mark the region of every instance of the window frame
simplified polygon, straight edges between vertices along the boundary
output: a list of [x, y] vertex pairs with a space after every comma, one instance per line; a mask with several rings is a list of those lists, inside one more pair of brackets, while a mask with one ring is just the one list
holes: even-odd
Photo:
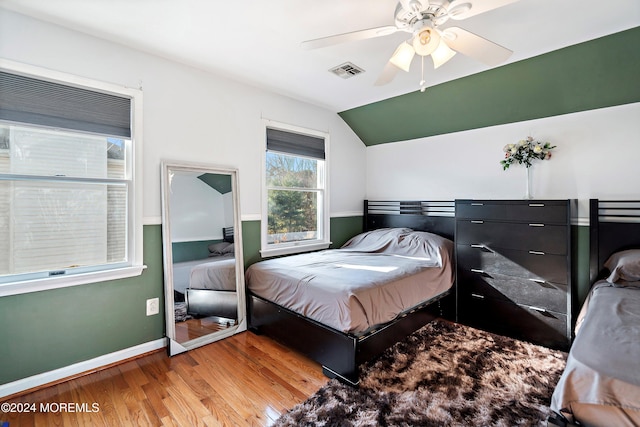
[[[261, 176], [262, 183], [261, 236], [261, 248], [260, 253], [263, 258], [266, 257], [286, 255], [324, 249], [330, 247], [329, 192], [329, 157], [330, 133], [264, 119], [262, 131], [264, 140], [263, 144]], [[321, 238], [288, 243], [268, 244], [268, 191], [266, 175], [267, 139], [267, 129], [271, 129], [311, 136], [324, 139], [324, 149], [325, 155], [323, 167], [323, 187], [318, 192], [318, 199], [322, 205], [318, 210], [321, 217], [319, 221], [320, 226]], [[292, 156], [305, 157], [300, 155], [287, 154]]]
[[[142, 182], [143, 178], [142, 167], [142, 90], [99, 81], [4, 59], [0, 59], [0, 70], [33, 78], [129, 98], [131, 103], [131, 143], [127, 149], [126, 155], [131, 159], [126, 166], [130, 169], [126, 172], [131, 176], [131, 185], [127, 200], [128, 207], [127, 218], [127, 249], [128, 259], [123, 266], [102, 269], [86, 272], [81, 272], [57, 276], [29, 279], [7, 282], [0, 284], [0, 297], [41, 291], [132, 277], [139, 276], [146, 267], [143, 263], [143, 253]], [[16, 124], [20, 126], [38, 126], [26, 124]]]

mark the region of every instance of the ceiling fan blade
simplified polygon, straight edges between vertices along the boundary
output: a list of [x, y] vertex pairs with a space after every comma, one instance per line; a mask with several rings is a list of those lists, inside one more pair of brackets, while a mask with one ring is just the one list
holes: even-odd
[[454, 50], [490, 66], [495, 66], [500, 64], [507, 60], [513, 52], [506, 48], [468, 31], [457, 27], [451, 27], [444, 30], [444, 38], [448, 46]]
[[450, 18], [456, 20], [461, 20], [501, 7], [517, 1], [519, 0], [477, 0], [473, 1], [469, 0], [454, 0], [447, 9], [448, 9]]
[[376, 86], [380, 86], [385, 85], [391, 82], [395, 77], [399, 69], [394, 65], [390, 62], [387, 62], [382, 72], [374, 84]]
[[407, 12], [409, 12], [413, 10], [413, 8], [410, 3], [412, 2], [409, 0], [399, 0], [399, 2], [404, 10]]
[[394, 26], [384, 26], [346, 33], [320, 38], [302, 42], [302, 46], [307, 49], [314, 49], [326, 47], [342, 43], [384, 36], [395, 33], [398, 29]]

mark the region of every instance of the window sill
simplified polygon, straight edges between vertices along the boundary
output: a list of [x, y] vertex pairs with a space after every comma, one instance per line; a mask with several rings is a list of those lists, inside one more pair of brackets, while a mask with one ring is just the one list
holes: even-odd
[[146, 267], [144, 264], [139, 266], [135, 266], [89, 273], [85, 273], [59, 277], [30, 280], [0, 284], [0, 297], [43, 291], [74, 286], [131, 277], [139, 276]]
[[262, 249], [260, 252], [261, 256], [264, 258], [283, 255], [287, 255], [299, 253], [326, 249], [330, 246], [332, 242], [318, 242], [320, 243], [304, 244], [294, 245], [283, 247], [274, 248], [268, 249]]

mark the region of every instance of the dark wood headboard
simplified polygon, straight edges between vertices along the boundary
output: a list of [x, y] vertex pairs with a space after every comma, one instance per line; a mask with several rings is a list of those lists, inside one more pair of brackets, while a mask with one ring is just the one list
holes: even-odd
[[234, 241], [234, 227], [224, 227], [222, 228], [223, 234], [223, 241], [231, 243], [235, 242]]
[[364, 200], [364, 227], [365, 231], [382, 228], [406, 227], [419, 231], [427, 231], [453, 240], [455, 227], [455, 201], [378, 201]]
[[631, 248], [640, 248], [640, 201], [621, 200], [615, 201], [607, 201], [596, 199], [590, 199], [590, 277], [592, 282], [596, 280], [602, 269], [603, 264], [612, 253]]

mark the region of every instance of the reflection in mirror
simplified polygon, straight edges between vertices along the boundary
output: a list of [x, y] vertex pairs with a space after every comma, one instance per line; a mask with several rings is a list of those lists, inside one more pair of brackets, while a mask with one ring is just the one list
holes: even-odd
[[165, 299], [169, 355], [173, 355], [220, 339], [246, 329], [246, 325], [243, 268], [236, 170], [196, 164], [162, 162], [163, 239], [165, 283]]

